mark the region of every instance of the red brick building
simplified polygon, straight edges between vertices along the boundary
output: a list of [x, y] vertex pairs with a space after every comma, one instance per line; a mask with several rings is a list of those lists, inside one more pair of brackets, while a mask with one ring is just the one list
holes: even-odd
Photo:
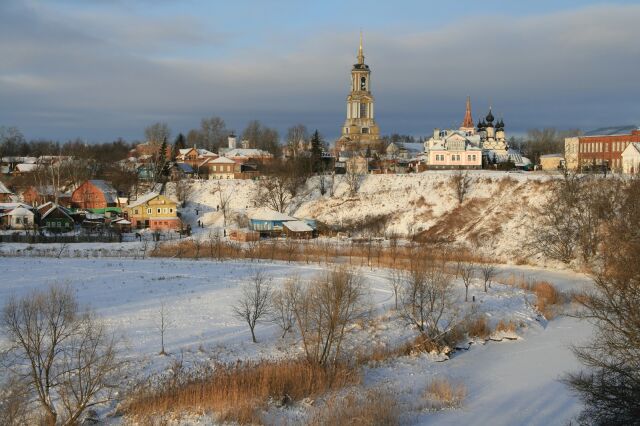
[[118, 202], [117, 191], [107, 182], [103, 180], [88, 180], [82, 184], [72, 193], [71, 200], [72, 207], [83, 209], [103, 209], [109, 207], [118, 207]]
[[628, 133], [618, 134], [602, 135], [582, 136], [574, 138], [568, 138], [565, 142], [565, 153], [569, 161], [569, 151], [572, 151], [574, 157], [571, 162], [567, 161], [568, 168], [582, 168], [596, 165], [597, 166], [606, 165], [612, 171], [622, 171], [622, 153], [631, 142], [640, 142], [640, 129], [635, 129]]

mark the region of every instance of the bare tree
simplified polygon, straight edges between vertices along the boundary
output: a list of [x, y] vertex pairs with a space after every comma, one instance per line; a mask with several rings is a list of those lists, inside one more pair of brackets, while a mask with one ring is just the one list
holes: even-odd
[[35, 291], [20, 299], [13, 297], [6, 303], [3, 311], [2, 322], [10, 347], [7, 353], [8, 369], [25, 383], [30, 394], [45, 413], [48, 424], [76, 425], [87, 408], [112, 400], [114, 396], [113, 391], [116, 387], [121, 364], [116, 355], [116, 341], [90, 311], [81, 312], [72, 290], [68, 287], [53, 286], [48, 289]]
[[158, 321], [156, 326], [160, 334], [161, 340], [161, 351], [158, 353], [161, 355], [167, 355], [164, 343], [166, 330], [174, 324], [171, 318], [165, 302], [163, 301], [161, 304], [158, 314]]
[[165, 141], [170, 139], [171, 131], [167, 123], [158, 122], [151, 125], [145, 128], [144, 132], [146, 140], [151, 144], [159, 146], [161, 144]]
[[407, 323], [416, 327], [422, 335], [435, 342], [440, 342], [449, 331], [457, 324], [458, 312], [454, 309], [455, 297], [452, 280], [442, 265], [430, 264], [426, 265], [415, 265], [407, 272], [401, 295], [402, 308], [401, 314]]
[[465, 287], [465, 301], [468, 301], [468, 293], [471, 282], [475, 274], [476, 269], [474, 263], [465, 263], [460, 266], [459, 273]]
[[176, 188], [175, 186], [176, 196], [177, 200], [180, 202], [182, 207], [185, 207], [190, 200], [193, 193], [193, 188], [191, 183], [187, 180], [181, 179], [176, 182]]
[[272, 320], [279, 326], [282, 331], [282, 339], [292, 329], [295, 323], [295, 319], [294, 306], [295, 302], [298, 298], [299, 284], [300, 278], [295, 276], [286, 281], [282, 289], [274, 291], [272, 298], [272, 304], [273, 308], [272, 313]]
[[348, 172], [344, 175], [348, 186], [350, 195], [353, 196], [359, 191], [363, 176], [363, 174], [353, 168], [346, 171]]
[[258, 206], [263, 206], [282, 213], [286, 213], [294, 196], [291, 190], [291, 186], [289, 180], [286, 176], [278, 175], [280, 176], [266, 176], [258, 181], [258, 187], [254, 199], [254, 203]]
[[10, 375], [1, 385], [0, 396], [0, 424], [9, 426], [14, 425], [19, 425], [28, 424], [28, 390], [23, 381], [18, 377], [14, 375]]
[[364, 302], [365, 292], [363, 281], [359, 276], [346, 269], [338, 269], [326, 273], [314, 282], [304, 286], [299, 286], [299, 290], [295, 294], [294, 312], [297, 326], [300, 332], [306, 357], [309, 362], [321, 365], [333, 365], [340, 359], [343, 340], [346, 334], [347, 326], [367, 313]]
[[270, 280], [263, 271], [257, 270], [253, 275], [250, 281], [242, 286], [240, 299], [233, 308], [234, 316], [247, 322], [251, 332], [253, 342], [257, 343], [255, 335], [255, 328], [258, 323], [263, 321], [271, 314], [271, 295]]
[[466, 197], [470, 188], [471, 181], [471, 177], [469, 176], [468, 171], [458, 170], [450, 177], [450, 184], [455, 193], [457, 199], [460, 205], [462, 204]]
[[218, 194], [218, 203], [219, 209], [223, 215], [223, 226], [226, 227], [227, 225], [227, 220], [229, 213], [230, 207], [230, 203], [233, 197], [233, 192], [228, 188], [223, 188], [220, 182], [217, 182], [217, 186], [212, 190], [212, 194]]
[[401, 290], [403, 286], [404, 280], [405, 279], [403, 271], [395, 269], [394, 268], [391, 272], [389, 279], [389, 284], [393, 292], [394, 296], [394, 307], [396, 311], [398, 308], [398, 297]]
[[481, 272], [484, 284], [484, 288], [485, 294], [487, 291], [487, 287], [490, 287], [492, 281], [495, 277], [497, 272], [496, 265], [491, 263], [483, 263], [479, 268]]

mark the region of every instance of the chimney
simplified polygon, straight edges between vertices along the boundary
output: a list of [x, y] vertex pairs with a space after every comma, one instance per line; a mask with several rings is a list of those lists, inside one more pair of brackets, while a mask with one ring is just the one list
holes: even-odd
[[440, 137], [440, 130], [439, 128], [435, 128], [433, 132], [433, 138], [435, 139], [439, 139]]
[[234, 133], [231, 133], [228, 137], [228, 147], [230, 150], [235, 149], [236, 149], [236, 137]]

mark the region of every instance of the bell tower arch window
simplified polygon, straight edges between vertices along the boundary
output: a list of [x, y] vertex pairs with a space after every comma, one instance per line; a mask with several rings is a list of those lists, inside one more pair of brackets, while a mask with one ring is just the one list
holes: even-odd
[[365, 75], [360, 78], [360, 90], [365, 91], [367, 90], [367, 83]]
[[367, 109], [367, 104], [365, 103], [360, 103], [360, 118], [368, 118]]

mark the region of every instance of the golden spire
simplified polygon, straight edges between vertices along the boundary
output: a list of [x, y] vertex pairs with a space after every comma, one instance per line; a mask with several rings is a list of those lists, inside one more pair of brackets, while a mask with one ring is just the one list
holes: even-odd
[[358, 55], [358, 63], [360, 64], [364, 64], [363, 44], [363, 42], [362, 29], [360, 32], [360, 41]]

